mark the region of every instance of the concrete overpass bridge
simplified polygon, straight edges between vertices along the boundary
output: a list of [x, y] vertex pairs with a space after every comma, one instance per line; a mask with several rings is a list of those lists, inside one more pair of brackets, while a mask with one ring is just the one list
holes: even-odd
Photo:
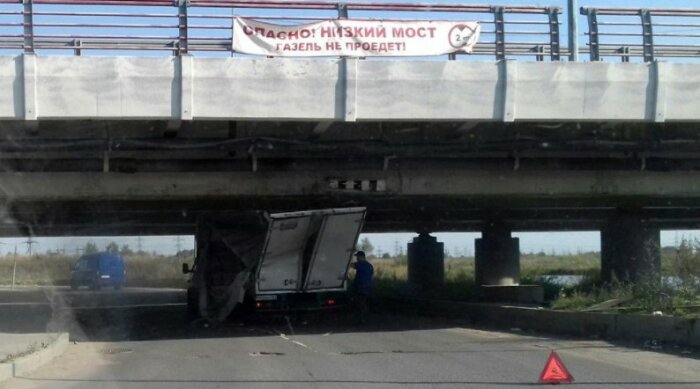
[[[700, 11], [571, 8], [568, 45], [561, 33], [558, 7], [388, 4], [367, 3], [210, 1], [115, 1], [63, 0], [0, 0], [0, 187], [3, 206], [2, 235], [46, 235], [191, 234], [199, 212], [258, 208], [281, 210], [352, 205], [368, 205], [367, 231], [483, 231], [477, 250], [481, 281], [486, 284], [518, 283], [518, 241], [510, 237], [511, 230], [601, 230], [604, 277], [638, 279], [659, 269], [659, 230], [663, 228], [697, 228], [700, 224], [700, 109], [700, 65], [691, 58], [699, 53], [692, 29], [700, 25]], [[472, 54], [425, 58], [272, 58], [246, 55], [232, 51], [231, 14], [288, 23], [341, 18], [481, 21], [483, 34]], [[435, 254], [436, 243], [423, 234], [413, 245]], [[579, 37], [576, 21], [587, 17], [589, 29]], [[412, 262], [443, 263], [439, 253]], [[654, 27], [673, 28], [673, 32], [654, 33]], [[577, 48], [585, 36], [586, 48]]]

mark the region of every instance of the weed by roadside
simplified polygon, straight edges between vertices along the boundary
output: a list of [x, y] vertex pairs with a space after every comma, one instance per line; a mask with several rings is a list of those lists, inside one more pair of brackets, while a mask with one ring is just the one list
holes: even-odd
[[607, 309], [612, 311], [648, 313], [659, 312], [679, 316], [697, 315], [700, 311], [700, 289], [695, 285], [687, 284], [677, 285], [663, 282], [634, 285], [622, 283], [615, 283], [611, 285], [600, 285], [584, 288], [571, 288], [561, 291], [561, 295], [552, 302], [552, 308], [567, 310], [582, 310], [601, 303], [612, 300], [618, 300], [624, 303]]
[[[445, 260], [445, 282], [442, 288], [431, 290], [416, 290], [407, 283], [407, 262], [405, 256], [395, 258], [371, 260], [375, 268], [375, 292], [380, 295], [389, 296], [394, 295], [418, 295], [425, 298], [437, 298], [470, 301], [478, 301], [479, 295], [474, 276], [475, 266], [473, 257], [452, 258]], [[586, 276], [599, 273], [599, 261], [597, 253], [587, 253], [582, 255], [568, 256], [524, 255], [521, 261], [521, 283], [542, 285], [545, 289], [545, 297], [552, 299], [557, 296], [561, 287], [545, 276], [549, 275], [564, 274]]]
[[[643, 312], [650, 313], [660, 311], [665, 314], [684, 315], [697, 315], [700, 311], [700, 241], [693, 245], [685, 241], [680, 248], [672, 251], [667, 249], [662, 252], [662, 273], [665, 281], [635, 285], [619, 283], [603, 285], [600, 275], [600, 253], [584, 253], [579, 255], [561, 256], [550, 256], [542, 254], [525, 255], [521, 256], [521, 284], [540, 284], [545, 290], [545, 300], [550, 302], [552, 308], [566, 310], [582, 310], [609, 300], [625, 301], [621, 306], [612, 308], [624, 312]], [[435, 290], [419, 291], [412, 288], [407, 281], [407, 271], [405, 257], [394, 259], [374, 259], [376, 293], [380, 295], [419, 295], [426, 298], [439, 298], [469, 301], [478, 301], [478, 292], [474, 279], [474, 259], [470, 257], [446, 259], [445, 264], [445, 282], [443, 287]], [[580, 276], [582, 280], [577, 286], [564, 286], [556, 280], [557, 275]]]
[[20, 358], [34, 353], [49, 346], [43, 342], [39, 343], [33, 341], [25, 350], [15, 353], [6, 354], [1, 360], [0, 358], [0, 363], [6, 363], [14, 361]]

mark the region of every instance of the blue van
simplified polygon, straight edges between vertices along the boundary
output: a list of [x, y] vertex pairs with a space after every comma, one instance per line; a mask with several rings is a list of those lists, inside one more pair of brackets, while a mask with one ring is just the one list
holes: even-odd
[[112, 253], [103, 252], [81, 256], [78, 260], [71, 268], [71, 278], [70, 283], [71, 289], [76, 289], [81, 286], [87, 286], [94, 290], [98, 290], [102, 287], [112, 287], [116, 290], [120, 289], [124, 282], [126, 273], [124, 260], [120, 255]]

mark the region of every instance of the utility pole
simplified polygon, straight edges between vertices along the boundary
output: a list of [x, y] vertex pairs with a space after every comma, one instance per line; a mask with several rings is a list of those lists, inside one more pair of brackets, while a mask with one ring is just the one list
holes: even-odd
[[142, 237], [139, 235], [137, 239], [137, 253], [143, 253], [143, 250]]
[[14, 290], [15, 286], [16, 275], [17, 255], [17, 247], [15, 244], [14, 249], [13, 261], [14, 260], [13, 266], [12, 283], [11, 290]]
[[36, 241], [30, 236], [28, 240], [23, 243], [27, 244], [27, 252], [29, 257], [33, 256], [32, 255], [32, 251], [33, 245], [38, 244], [38, 242]]
[[182, 237], [178, 235], [175, 239], [176, 243], [176, 255], [180, 253], [181, 251]]
[[395, 240], [394, 243], [394, 256], [397, 257], [400, 255], [400, 249], [398, 240]]

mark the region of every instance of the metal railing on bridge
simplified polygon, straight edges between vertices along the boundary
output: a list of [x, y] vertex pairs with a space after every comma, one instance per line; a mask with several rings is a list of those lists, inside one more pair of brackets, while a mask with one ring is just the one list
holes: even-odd
[[[571, 54], [567, 48], [561, 46], [560, 21], [562, 10], [554, 6], [504, 6], [383, 2], [336, 2], [309, 0], [282, 1], [277, 0], [0, 0], [0, 50], [31, 52], [72, 52], [79, 56], [85, 49], [101, 53], [168, 52], [178, 55], [197, 52], [212, 55], [238, 55], [232, 48], [232, 20], [236, 15], [281, 24], [300, 24], [338, 18], [397, 20], [455, 20], [478, 21], [482, 24], [481, 38], [471, 55], [491, 57], [497, 59], [516, 58], [558, 61]], [[700, 9], [650, 9], [581, 7], [580, 14], [587, 18], [589, 28], [583, 33], [588, 37], [587, 47], [581, 51], [590, 53], [590, 61], [600, 61], [607, 57], [617, 57], [624, 61], [637, 60], [652, 61], [658, 58], [677, 58], [700, 57]]]
[[683, 58], [692, 57], [700, 57], [700, 9], [641, 9], [619, 8], [593, 8], [583, 7], [579, 10], [588, 20], [587, 43], [591, 61], [601, 61], [605, 57], [619, 57], [624, 62], [629, 62], [632, 57], [642, 58], [646, 62], [650, 62], [658, 58], [669, 57]]
[[481, 39], [472, 54], [503, 59], [511, 57], [529, 57], [539, 60], [560, 60], [561, 54], [559, 31], [561, 10], [557, 7], [519, 6], [486, 6], [450, 4], [370, 3], [311, 1], [162, 0], [0, 0], [0, 23], [0, 49], [17, 49], [25, 52], [71, 50], [79, 55], [83, 50], [170, 51], [177, 55], [192, 52], [213, 52], [232, 53], [232, 20], [235, 15], [283, 24], [299, 24], [338, 18], [397, 20], [455, 20], [464, 19], [481, 22]]

